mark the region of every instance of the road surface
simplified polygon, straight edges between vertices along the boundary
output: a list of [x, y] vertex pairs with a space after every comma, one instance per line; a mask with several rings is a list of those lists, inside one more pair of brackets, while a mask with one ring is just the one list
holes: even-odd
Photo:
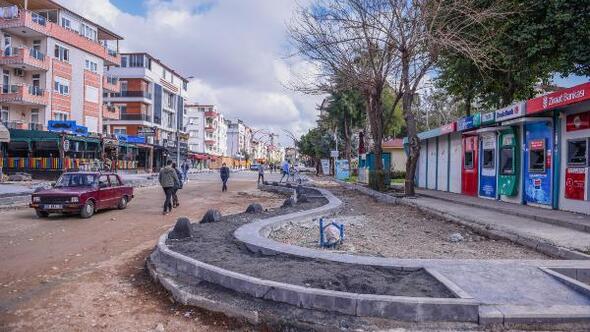
[[177, 217], [185, 216], [198, 221], [208, 208], [217, 208], [224, 214], [243, 212], [249, 203], [258, 202], [265, 207], [279, 206], [283, 200], [269, 194], [256, 190], [256, 173], [231, 174], [228, 193], [221, 193], [217, 174], [202, 174], [191, 180], [179, 194], [181, 206], [167, 216], [161, 215], [163, 194], [160, 187], [136, 188], [135, 197], [126, 210], [112, 210], [98, 213], [90, 219], [58, 216], [42, 219], [36, 217], [33, 210], [28, 208], [0, 210], [0, 331], [9, 330], [53, 331], [76, 330], [84, 331], [92, 329], [130, 331], [164, 330], [168, 331], [185, 330], [210, 331], [240, 328], [240, 324], [220, 316], [173, 304], [164, 291], [150, 281], [144, 269], [144, 263], [159, 236], [173, 225]]

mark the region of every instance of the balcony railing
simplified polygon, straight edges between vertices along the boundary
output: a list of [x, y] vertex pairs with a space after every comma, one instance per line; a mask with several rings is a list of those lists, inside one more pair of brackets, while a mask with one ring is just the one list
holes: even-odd
[[31, 17], [32, 22], [36, 23], [40, 25], [45, 26], [47, 25], [46, 18], [38, 14], [39, 13], [32, 12]]
[[42, 88], [37, 86], [25, 85], [0, 85], [0, 102], [5, 103], [22, 104], [26, 104], [47, 105], [47, 95], [46, 90]]
[[120, 116], [120, 120], [140, 121], [144, 121], [151, 122], [151, 115], [142, 113], [121, 113]]
[[42, 131], [44, 130], [44, 125], [39, 123], [29, 123], [28, 126], [29, 130], [33, 130]]
[[26, 70], [30, 66], [38, 69], [49, 70], [49, 59], [43, 53], [38, 50], [31, 48], [30, 49], [19, 47], [12, 48], [8, 48], [1, 52], [0, 65], [15, 66]]
[[119, 93], [115, 93], [111, 94], [111, 97], [135, 97], [151, 99], [152, 97], [151, 93], [144, 91], [120, 91]]

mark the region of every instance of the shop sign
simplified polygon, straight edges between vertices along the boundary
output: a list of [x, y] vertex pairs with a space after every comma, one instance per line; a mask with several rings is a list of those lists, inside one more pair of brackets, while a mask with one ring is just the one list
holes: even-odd
[[446, 134], [451, 133], [456, 131], [456, 124], [457, 123], [453, 122], [446, 125], [440, 127], [440, 134]]
[[578, 200], [583, 200], [587, 199], [586, 194], [586, 190], [587, 168], [566, 168], [565, 189], [565, 197], [569, 199]]
[[566, 118], [566, 131], [568, 132], [580, 130], [590, 129], [590, 111], [588, 112], [568, 115]]
[[463, 131], [473, 129], [479, 127], [481, 123], [481, 116], [478, 112], [477, 114], [470, 116], [463, 117], [458, 120], [457, 121], [457, 131]]
[[481, 115], [481, 123], [484, 124], [491, 124], [495, 122], [495, 112], [489, 112]]
[[545, 148], [545, 140], [541, 139], [543, 140], [532, 140], [530, 143], [530, 149], [533, 150], [544, 150]]
[[53, 120], [49, 120], [48, 123], [48, 131], [56, 132], [69, 133], [75, 133], [77, 125], [76, 126], [76, 121], [71, 120], [63, 121]]
[[510, 119], [516, 118], [525, 115], [526, 103], [524, 102], [520, 102], [510, 106], [500, 109], [495, 112], [495, 118], [496, 122], [504, 121]]
[[502, 144], [503, 146], [514, 145], [514, 135], [512, 134], [507, 134], [503, 136], [503, 140]]
[[334, 158], [338, 158], [339, 154], [339, 151], [337, 150], [332, 150], [330, 153], [330, 157]]
[[145, 127], [143, 127], [138, 130], [138, 135], [147, 136], [155, 136], [155, 128]]
[[116, 136], [119, 142], [127, 142], [127, 138], [128, 136], [124, 134], [117, 134], [114, 136]]
[[330, 163], [329, 159], [321, 159], [321, 161], [322, 173], [325, 175], [329, 175], [330, 173]]
[[342, 160], [336, 160], [335, 163], [336, 178], [340, 180], [346, 180], [350, 175], [350, 169], [349, 165], [348, 160], [344, 159]]
[[63, 148], [64, 152], [68, 152], [70, 149], [70, 141], [68, 140], [64, 140]]
[[538, 97], [527, 101], [527, 114], [532, 114], [568, 105], [590, 99], [590, 82], [577, 86], [559, 91], [543, 96]]
[[141, 136], [127, 136], [127, 143], [137, 143], [141, 144], [145, 143], [145, 137]]

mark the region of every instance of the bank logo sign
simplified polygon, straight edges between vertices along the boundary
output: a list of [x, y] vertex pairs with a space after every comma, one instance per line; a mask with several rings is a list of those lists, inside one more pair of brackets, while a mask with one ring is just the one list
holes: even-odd
[[497, 122], [515, 118], [520, 117], [525, 115], [525, 108], [526, 103], [524, 102], [520, 102], [518, 103], [510, 106], [497, 110], [495, 114]]
[[461, 118], [457, 120], [457, 131], [463, 131], [473, 129], [479, 127], [481, 123], [481, 115], [482, 114], [478, 113], [472, 116], [466, 116]]

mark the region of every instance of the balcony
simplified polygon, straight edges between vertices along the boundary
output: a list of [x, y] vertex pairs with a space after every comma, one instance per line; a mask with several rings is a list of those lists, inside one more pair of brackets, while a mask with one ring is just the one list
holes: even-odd
[[214, 111], [206, 111], [204, 114], [206, 118], [216, 118], [218, 115], [218, 113]]
[[144, 91], [120, 91], [119, 93], [115, 93], [111, 95], [111, 97], [116, 98], [143, 98], [150, 99], [150, 101], [152, 97], [151, 93]]
[[103, 119], [115, 120], [119, 120], [120, 116], [119, 112], [119, 108], [115, 106], [110, 106], [104, 105], [102, 111]]
[[10, 104], [17, 105], [48, 105], [48, 93], [43, 89], [39, 87], [27, 85], [2, 85], [0, 91], [0, 103]]
[[[0, 17], [0, 29], [2, 29], [13, 35], [17, 35], [23, 37], [48, 36], [50, 35], [50, 28], [45, 18], [34, 12], [21, 10], [19, 9], [15, 16], [11, 17]], [[10, 8], [12, 7], [4, 7], [4, 9]]]
[[103, 89], [107, 91], [115, 93], [119, 93], [120, 91], [120, 85], [119, 80], [117, 77], [113, 77], [108, 75], [104, 75], [103, 78]]
[[204, 141], [206, 145], [214, 145], [216, 142], [216, 140], [208, 138], [207, 137]]
[[21, 69], [30, 71], [33, 70], [42, 70], [47, 71], [49, 68], [49, 58], [39, 51], [35, 49], [19, 48], [9, 48], [4, 51], [0, 57], [0, 65], [8, 67]]
[[120, 120], [137, 121], [143, 121], [150, 122], [152, 121], [151, 116], [151, 115], [143, 113], [121, 113], [120, 116]]
[[204, 128], [206, 132], [210, 132], [210, 133], [215, 131], [216, 128], [212, 125], [206, 125], [208, 126], [204, 126], [206, 127]]

